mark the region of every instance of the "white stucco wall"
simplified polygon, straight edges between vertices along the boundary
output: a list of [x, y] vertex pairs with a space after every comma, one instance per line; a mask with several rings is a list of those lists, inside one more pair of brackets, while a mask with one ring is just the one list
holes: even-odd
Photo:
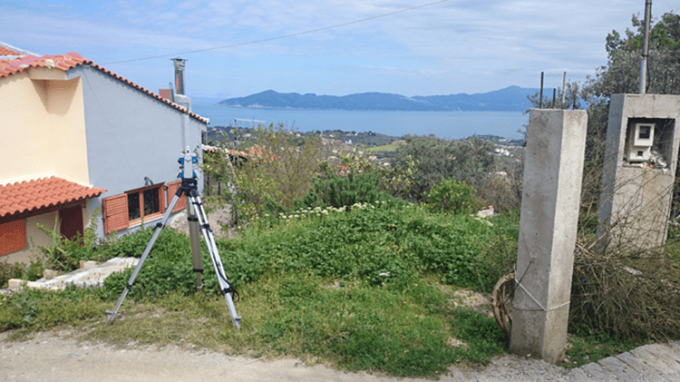
[[[82, 83], [87, 144], [87, 159], [89, 167], [89, 178], [92, 185], [106, 189], [106, 193], [88, 202], [90, 215], [101, 206], [101, 199], [145, 186], [145, 176], [156, 184], [176, 181], [179, 168], [177, 161], [183, 149], [183, 137], [182, 126], [184, 113], [107, 74], [89, 66], [81, 66], [67, 71], [68, 78], [80, 78]], [[190, 134], [190, 147], [196, 151], [202, 162], [201, 131], [207, 126], [191, 116], [188, 120], [188, 127]], [[100, 219], [98, 223], [98, 234], [103, 235], [104, 227]], [[202, 174], [199, 173], [199, 191], [202, 192], [203, 183]], [[118, 232], [124, 234], [139, 227], [133, 227]], [[158, 219], [145, 221], [145, 225], [152, 224]]]

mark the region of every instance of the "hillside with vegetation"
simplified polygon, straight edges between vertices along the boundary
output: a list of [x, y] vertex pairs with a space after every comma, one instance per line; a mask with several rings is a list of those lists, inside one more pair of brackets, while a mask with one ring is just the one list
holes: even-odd
[[[303, 132], [295, 131], [294, 133], [303, 136], [310, 136], [315, 135], [344, 144], [349, 145], [368, 147], [373, 147], [387, 145], [401, 138], [368, 131], [369, 132], [361, 132], [342, 130], [326, 130], [322, 131], [318, 130], [307, 132]], [[243, 141], [252, 140], [252, 139], [257, 128], [222, 126], [217, 126], [208, 128], [206, 139], [206, 143], [210, 145], [216, 145], [221, 142], [232, 143], [236, 141]]]

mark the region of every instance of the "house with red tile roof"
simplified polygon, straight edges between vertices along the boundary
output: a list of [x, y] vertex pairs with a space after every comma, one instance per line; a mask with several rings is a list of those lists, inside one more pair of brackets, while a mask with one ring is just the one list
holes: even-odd
[[[73, 237], [87, 226], [96, 225], [97, 235], [124, 234], [138, 229], [142, 224], [151, 225], [161, 218], [179, 186], [177, 160], [187, 145], [201, 157], [201, 134], [206, 128], [208, 120], [186, 109], [73, 52], [62, 55], [38, 55], [0, 42], [0, 160], [3, 164], [0, 168], [0, 261], [27, 262], [38, 253], [35, 245], [50, 245], [51, 239], [36, 228], [36, 222], [52, 230], [56, 221], [60, 222], [59, 231], [67, 237]], [[177, 214], [184, 209], [183, 200], [174, 207]]]

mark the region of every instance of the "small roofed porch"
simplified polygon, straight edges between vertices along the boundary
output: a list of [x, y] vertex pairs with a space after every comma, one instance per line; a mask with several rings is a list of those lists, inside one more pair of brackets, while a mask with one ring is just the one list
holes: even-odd
[[50, 237], [37, 228], [37, 224], [54, 231], [56, 221], [60, 221], [59, 233], [69, 238], [75, 237], [78, 233], [82, 233], [84, 229], [89, 223], [87, 204], [88, 200], [99, 196], [107, 190], [101, 188], [81, 185], [55, 176], [47, 178], [20, 182], [0, 186], [0, 262], [6, 262], [15, 263], [19, 262], [28, 264], [32, 259], [40, 255], [37, 245], [51, 246], [52, 242]]

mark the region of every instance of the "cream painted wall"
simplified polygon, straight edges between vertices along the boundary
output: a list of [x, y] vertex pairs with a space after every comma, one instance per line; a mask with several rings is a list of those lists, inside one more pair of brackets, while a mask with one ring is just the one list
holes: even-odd
[[[0, 142], [2, 146], [0, 153], [0, 185], [50, 176], [55, 176], [84, 185], [89, 185], [89, 181], [82, 88], [80, 77], [66, 81], [65, 75], [53, 74], [43, 71], [30, 73], [27, 71], [0, 79], [0, 113], [3, 117], [0, 121]], [[65, 79], [30, 79], [57, 77]]]
[[11, 263], [19, 263], [29, 264], [32, 259], [42, 258], [42, 254], [37, 245], [51, 246], [52, 242], [50, 237], [36, 227], [36, 222], [51, 230], [54, 228], [55, 219], [58, 215], [58, 211], [54, 211], [46, 214], [31, 217], [24, 219], [25, 223], [27, 240], [27, 245], [23, 250], [11, 253], [0, 257], [0, 261]]

